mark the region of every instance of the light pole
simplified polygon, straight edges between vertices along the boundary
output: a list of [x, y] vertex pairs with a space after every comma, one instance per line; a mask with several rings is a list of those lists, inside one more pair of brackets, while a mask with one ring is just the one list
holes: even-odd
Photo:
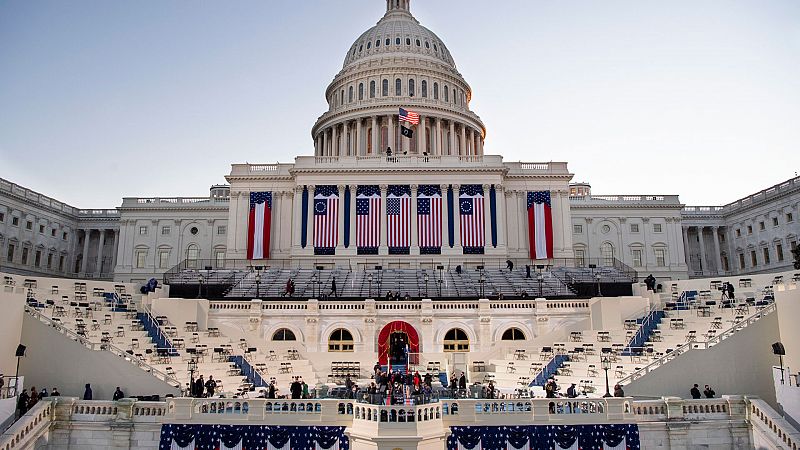
[[260, 298], [260, 292], [261, 276], [260, 272], [257, 272], [255, 276], [256, 290], [256, 298]]
[[425, 290], [425, 296], [428, 297], [428, 285], [429, 277], [427, 273], [426, 272], [424, 276]]
[[194, 358], [193, 358], [188, 361], [188, 370], [190, 373], [189, 396], [193, 397], [194, 391], [193, 393], [194, 385], [194, 374], [197, 369], [197, 363]]
[[608, 372], [611, 367], [611, 360], [607, 357], [602, 357], [601, 361], [602, 367], [605, 372], [606, 392], [603, 397], [605, 398], [612, 397], [612, 395], [610, 392]]
[[199, 276], [199, 285], [198, 298], [201, 298], [202, 296], [202, 289], [204, 281], [204, 277], [201, 273]]
[[369, 297], [372, 297], [372, 290], [373, 274], [371, 273], [369, 273], [367, 279], [368, 279], [369, 289]]
[[598, 297], [602, 296], [600, 286], [601, 275], [599, 274], [598, 274], [594, 277], [596, 277], [597, 287], [597, 295]]
[[479, 275], [479, 286], [480, 296], [484, 298], [484, 287], [485, 279], [483, 271], [481, 271]]
[[537, 275], [537, 279], [539, 287], [539, 298], [542, 298], [543, 286], [543, 274], [540, 272], [538, 272]]

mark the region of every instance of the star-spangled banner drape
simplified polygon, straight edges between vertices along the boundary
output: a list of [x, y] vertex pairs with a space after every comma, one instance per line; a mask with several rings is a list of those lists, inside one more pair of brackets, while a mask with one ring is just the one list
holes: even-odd
[[357, 186], [356, 203], [356, 237], [358, 254], [378, 254], [378, 248], [380, 244], [380, 225], [381, 195], [379, 186], [375, 185]]
[[590, 425], [572, 426], [552, 425], [530, 426], [488, 426], [466, 427], [450, 427], [451, 433], [446, 444], [448, 450], [474, 449], [487, 450], [537, 449], [552, 449], [601, 450], [610, 449], [641, 450], [638, 425], [634, 424], [616, 424], [614, 425]]
[[264, 259], [269, 259], [271, 224], [272, 192], [250, 192], [250, 205], [248, 219], [248, 223], [247, 258], [251, 260]]
[[480, 185], [461, 185], [459, 192], [460, 228], [460, 239], [464, 254], [483, 254], [485, 245], [485, 227], [484, 198], [483, 187]]
[[438, 185], [420, 185], [418, 189], [417, 204], [417, 212], [418, 242], [421, 254], [440, 254], [442, 243], [442, 198], [441, 187]]
[[315, 187], [314, 198], [314, 246], [315, 254], [320, 255], [331, 255], [335, 254], [335, 249], [338, 244], [338, 232], [339, 196], [338, 187], [334, 185], [324, 185]]
[[163, 424], [161, 430], [159, 450], [185, 449], [198, 450], [223, 450], [227, 449], [246, 450], [270, 450], [275, 449], [290, 450], [349, 450], [349, 439], [344, 435], [345, 427], [305, 426], [267, 426], [245, 425], [191, 425]]
[[408, 254], [410, 246], [411, 199], [411, 191], [409, 185], [389, 185], [387, 192], [386, 218], [387, 222], [387, 244], [390, 254]]
[[548, 191], [527, 192], [527, 203], [529, 235], [530, 259], [548, 259], [553, 258], [553, 230], [551, 204], [551, 193]]

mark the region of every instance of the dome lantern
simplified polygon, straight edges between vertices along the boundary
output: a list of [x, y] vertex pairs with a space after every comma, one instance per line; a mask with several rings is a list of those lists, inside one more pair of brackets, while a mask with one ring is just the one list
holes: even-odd
[[405, 12], [410, 14], [410, 0], [387, 0], [387, 13], [396, 12]]

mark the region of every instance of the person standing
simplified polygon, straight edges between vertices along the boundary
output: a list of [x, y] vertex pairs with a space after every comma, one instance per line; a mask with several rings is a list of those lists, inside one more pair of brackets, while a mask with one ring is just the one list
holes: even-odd
[[194, 396], [194, 397], [198, 398], [202, 398], [203, 397], [205, 382], [203, 378], [203, 375], [199, 375], [201, 376], [196, 380], [195, 379], [195, 384], [193, 388]]
[[42, 388], [42, 389], [39, 394], [39, 398], [41, 399], [43, 398], [48, 397], [48, 393], [46, 389], [47, 388]]
[[513, 263], [510, 259], [506, 261], [506, 266], [510, 273], [511, 272], [513, 271], [514, 264]]
[[27, 412], [30, 398], [27, 392], [27, 389], [23, 389], [23, 390], [19, 395], [17, 402], [17, 407], [19, 411], [19, 417], [24, 416]]
[[332, 279], [331, 286], [331, 296], [335, 297], [334, 298], [338, 297], [337, 290], [336, 280], [334, 276]]
[[207, 380], [205, 384], [206, 394], [207, 398], [213, 398], [215, 391], [216, 386], [216, 382], [214, 381], [213, 376], [209, 376], [208, 382]]
[[268, 390], [268, 398], [271, 399], [275, 399], [276, 397], [276, 391], [275, 382], [276, 381], [272, 380], [269, 385]]
[[114, 401], [118, 401], [126, 396], [124, 394], [121, 390], [120, 387], [116, 387], [116, 389], [114, 393], [113, 394], [112, 398]]
[[52, 389], [50, 395], [52, 397], [56, 397], [61, 395], [57, 388], [55, 387], [53, 388]]
[[525, 266], [526, 270], [526, 278], [531, 278], [531, 267], [530, 265], [527, 265]]
[[459, 390], [461, 391], [462, 395], [466, 397], [467, 393], [467, 382], [466, 377], [464, 372], [462, 370], [459, 380]]
[[614, 387], [614, 391], [613, 396], [616, 397], [623, 397], [625, 396], [624, 391], [621, 386], [622, 385], [616, 384]]
[[302, 398], [304, 399], [308, 399], [310, 395], [309, 390], [308, 384], [303, 380], [302, 381], [302, 376], [301, 378]]
[[695, 385], [691, 388], [690, 393], [692, 397], [692, 399], [700, 399], [701, 395], [698, 384], [693, 384]]
[[710, 399], [715, 397], [715, 392], [709, 385], [705, 385], [705, 388], [703, 393], [705, 396], [705, 398], [709, 398]]
[[83, 397], [83, 400], [92, 400], [93, 396], [93, 394], [91, 386], [88, 382], [86, 385], [85, 383], [85, 389]]
[[295, 377], [293, 381], [290, 385], [290, 391], [292, 400], [293, 399], [300, 399], [302, 394], [302, 386], [297, 377]]

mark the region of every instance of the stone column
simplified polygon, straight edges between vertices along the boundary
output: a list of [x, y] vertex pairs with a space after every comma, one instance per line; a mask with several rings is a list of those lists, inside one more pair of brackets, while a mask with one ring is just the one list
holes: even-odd
[[691, 270], [690, 261], [690, 250], [688, 237], [688, 233], [689, 227], [683, 226], [682, 229], [683, 242], [684, 250], [685, 262], [690, 271]]
[[82, 257], [81, 261], [80, 272], [81, 276], [85, 276], [88, 266], [88, 258], [89, 242], [91, 231], [91, 229], [84, 229], [84, 243]]
[[518, 240], [519, 244], [519, 251], [522, 251], [526, 255], [530, 256], [530, 244], [528, 241], [528, 231], [527, 233], [528, 226], [527, 219], [526, 198], [527, 192], [523, 190], [521, 191], [516, 191], [516, 201], [518, 213], [517, 216]]
[[120, 230], [113, 230], [113, 237], [114, 241], [111, 268], [112, 271], [116, 271], [115, 270], [117, 259], [117, 255], [119, 251]]
[[491, 232], [491, 208], [490, 193], [491, 185], [487, 184], [483, 184], [484, 202], [484, 242], [485, 240], [484, 248], [488, 249], [492, 247]]
[[361, 156], [365, 153], [362, 149], [362, 136], [363, 124], [361, 119], [357, 119], [356, 134], [356, 139], [355, 148], [353, 154], [355, 156]]
[[435, 120], [435, 128], [433, 133], [432, 146], [432, 154], [437, 155], [442, 155], [441, 146], [441, 119], [437, 117]]
[[[391, 148], [394, 156], [398, 153], [398, 149], [395, 142], [395, 137], [396, 137], [394, 129], [393, 116], [391, 115], [386, 116], [387, 124], [387, 146]], [[381, 152], [385, 152], [387, 149], [381, 149]]]
[[418, 242], [418, 234], [417, 211], [417, 205], [418, 185], [414, 184], [410, 185], [411, 193], [411, 216], [409, 227], [410, 225], [410, 255], [419, 255], [420, 253]]
[[356, 200], [357, 185], [354, 184], [349, 186], [350, 190], [350, 197], [351, 199], [349, 215], [350, 235], [349, 245], [347, 254], [353, 255], [357, 255], [357, 227], [356, 206], [357, 198]]
[[291, 236], [293, 250], [295, 254], [299, 251], [301, 243], [302, 223], [301, 216], [302, 218], [302, 186], [295, 186], [294, 191], [294, 195], [292, 198], [292, 238]]
[[478, 144], [479, 152], [478, 154], [482, 156], [484, 153], [484, 147], [483, 149], [484, 144], [482, 132], [479, 129], [478, 136]]
[[461, 124], [460, 129], [460, 143], [459, 154], [462, 155], [466, 155], [467, 153], [466, 131], [465, 126], [464, 124]]
[[372, 154], [375, 155], [380, 153], [381, 149], [379, 149], [380, 128], [378, 124], [378, 120], [377, 116], [372, 116]]
[[505, 195], [503, 185], [495, 185], [495, 191], [497, 223], [497, 248], [505, 250], [506, 248], [506, 226]]
[[474, 135], [475, 137], [474, 131], [471, 127], [469, 130], [469, 134], [468, 141], [469, 144], [467, 152], [470, 155], [474, 155], [476, 154], [475, 149], [475, 142]]
[[455, 143], [455, 125], [453, 121], [449, 119], [449, 136], [447, 140], [446, 150], [448, 155], [453, 155], [457, 154], [457, 153], [454, 147]]
[[96, 259], [95, 275], [98, 279], [101, 275], [102, 271], [102, 263], [103, 253], [105, 242], [105, 236], [106, 230], [101, 228], [100, 232], [98, 244], [98, 249]]
[[702, 226], [697, 226], [701, 255], [701, 259], [702, 271], [704, 275], [709, 274], [708, 267], [708, 262], [707, 258]]
[[307, 228], [306, 233], [307, 237], [306, 244], [306, 248], [313, 255], [314, 243], [314, 239], [313, 235], [314, 229], [314, 185], [307, 185], [308, 192], [307, 219]]
[[722, 261], [720, 248], [719, 237], [719, 227], [715, 226], [712, 229], [714, 241], [714, 244], [717, 268], [717, 274], [722, 275], [723, 271]]
[[386, 210], [386, 204], [388, 185], [383, 184], [379, 186], [381, 192], [380, 223], [380, 238], [379, 255], [388, 255], [387, 231]]
[[339, 156], [339, 147], [338, 128], [338, 124], [333, 126], [332, 133], [331, 152], [331, 156]]
[[426, 151], [426, 146], [425, 148], [426, 142], [425, 138], [426, 130], [426, 118], [420, 115], [420, 122], [418, 126], [417, 145], [417, 154], [421, 154]]
[[320, 155], [323, 156], [327, 156], [328, 149], [327, 140], [328, 129], [326, 128], [320, 132], [321, 141], [320, 148], [321, 146], [321, 151]]
[[460, 185], [455, 185], [454, 183], [453, 187], [454, 211], [453, 219], [454, 223], [454, 248], [455, 254], [463, 255], [463, 247], [461, 243], [461, 239], [460, 220], [460, 202], [459, 195]]
[[340, 200], [337, 215], [337, 231], [336, 254], [339, 256], [344, 248], [343, 244], [344, 238], [344, 224], [345, 220], [344, 209], [344, 195], [345, 185], [337, 185]]
[[[281, 246], [282, 236], [286, 231], [285, 229], [288, 224], [283, 219], [281, 212], [284, 203], [283, 198], [283, 192], [277, 191], [273, 191], [273, 199], [271, 215], [271, 234], [270, 243], [269, 254], [272, 258], [276, 253], [280, 253], [282, 249]], [[212, 249], [212, 258], [214, 258], [213, 251], [213, 246]]]
[[515, 201], [516, 200], [516, 196], [513, 190], [507, 189], [504, 192], [504, 198], [507, 215], [506, 225], [507, 239], [507, 244], [510, 251], [515, 251], [519, 249], [518, 238], [518, 234], [516, 229], [516, 225], [518, 221], [517, 216], [518, 213]]

